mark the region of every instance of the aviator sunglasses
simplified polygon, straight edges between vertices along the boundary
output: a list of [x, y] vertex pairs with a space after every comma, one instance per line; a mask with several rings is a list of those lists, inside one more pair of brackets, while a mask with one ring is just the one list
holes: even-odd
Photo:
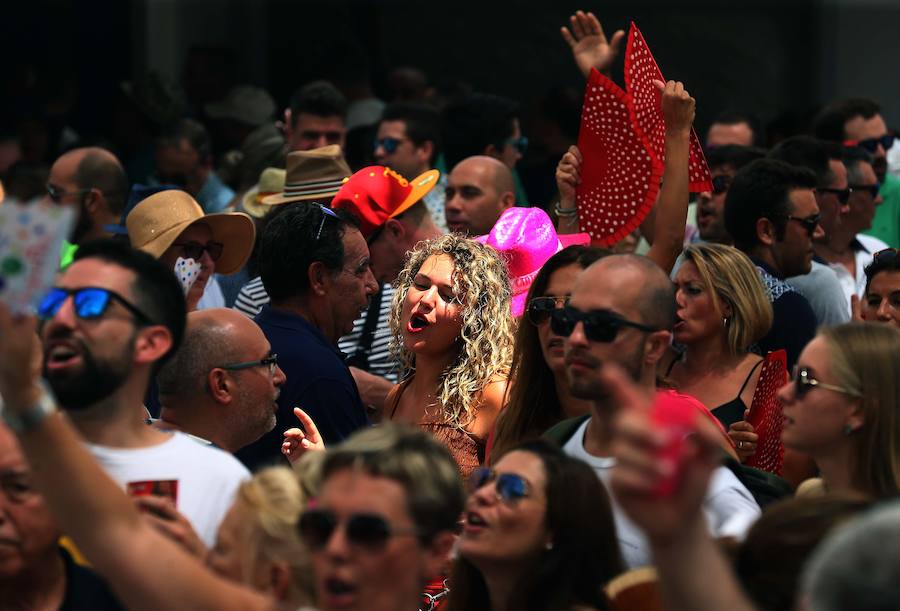
[[551, 329], [554, 334], [564, 337], [569, 337], [579, 322], [583, 323], [585, 336], [591, 341], [608, 343], [614, 341], [620, 329], [626, 327], [631, 327], [646, 332], [654, 332], [659, 329], [639, 323], [627, 320], [607, 310], [599, 310], [584, 312], [568, 305], [563, 308], [554, 310], [550, 316]]
[[332, 511], [324, 509], [309, 509], [301, 515], [298, 525], [299, 533], [308, 547], [313, 550], [321, 550], [327, 545], [339, 524], [344, 523], [345, 536], [350, 544], [371, 551], [378, 551], [383, 548], [391, 536], [412, 535], [418, 535], [417, 530], [410, 528], [399, 528], [391, 526], [385, 518], [377, 514], [361, 513], [351, 514], [346, 520], [340, 521]]
[[111, 301], [118, 301], [140, 321], [146, 323], [150, 323], [151, 319], [139, 309], [119, 294], [107, 289], [96, 287], [86, 287], [75, 289], [68, 289], [53, 287], [40, 302], [37, 309], [38, 318], [47, 321], [55, 316], [69, 295], [73, 295], [75, 313], [80, 319], [91, 320], [99, 318], [105, 313]]
[[530, 492], [529, 484], [522, 476], [512, 473], [497, 473], [488, 467], [482, 467], [474, 470], [469, 479], [469, 491], [473, 493], [487, 484], [494, 483], [495, 491], [498, 499], [508, 503], [514, 503], [528, 496]]

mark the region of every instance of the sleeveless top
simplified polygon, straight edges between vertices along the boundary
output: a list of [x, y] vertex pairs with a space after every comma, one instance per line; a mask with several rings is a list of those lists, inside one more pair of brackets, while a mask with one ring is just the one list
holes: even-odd
[[[460, 474], [464, 481], [484, 462], [485, 448], [485, 443], [452, 424], [438, 421], [419, 421], [417, 426], [429, 433], [447, 447], [457, 464]], [[389, 418], [393, 419], [401, 397], [412, 378], [410, 378], [399, 383]]]
[[[742, 399], [741, 396], [754, 373], [757, 369], [766, 359], [760, 359], [753, 367], [747, 376], [742, 385], [735, 398], [714, 408], [710, 408], [711, 413], [719, 420], [727, 431], [731, 425], [744, 419], [744, 414], [747, 408]], [[684, 353], [670, 363], [665, 375], [668, 377], [675, 363], [679, 361]]]

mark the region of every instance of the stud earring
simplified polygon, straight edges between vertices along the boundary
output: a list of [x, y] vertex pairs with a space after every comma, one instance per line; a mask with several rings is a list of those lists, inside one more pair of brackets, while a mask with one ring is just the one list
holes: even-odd
[[856, 429], [854, 429], [849, 425], [845, 425], [842, 430], [842, 431], [845, 436], [849, 436], [856, 432]]

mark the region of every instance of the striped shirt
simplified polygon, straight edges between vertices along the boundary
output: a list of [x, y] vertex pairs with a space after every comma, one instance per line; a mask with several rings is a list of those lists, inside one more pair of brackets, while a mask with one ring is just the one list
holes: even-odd
[[[397, 383], [399, 366], [389, 352], [390, 337], [389, 319], [394, 290], [390, 283], [382, 286], [381, 300], [379, 306], [378, 320], [372, 339], [371, 345], [368, 349], [368, 366], [366, 370], [373, 374], [384, 378], [393, 383]], [[233, 308], [253, 319], [270, 300], [260, 277], [256, 277], [246, 284], [241, 290]], [[360, 340], [367, 313], [354, 321], [353, 330], [339, 340], [338, 349], [352, 359], [360, 347]]]

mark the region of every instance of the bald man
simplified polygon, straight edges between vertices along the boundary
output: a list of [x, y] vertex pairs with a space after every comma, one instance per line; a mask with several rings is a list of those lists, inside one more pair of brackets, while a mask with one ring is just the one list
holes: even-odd
[[278, 393], [286, 377], [277, 364], [269, 343], [262, 331], [251, 319], [233, 309], [215, 308], [189, 313], [186, 333], [181, 346], [172, 359], [162, 368], [157, 377], [162, 407], [160, 419], [153, 424], [161, 429], [182, 431], [207, 440], [226, 451], [233, 453], [258, 439], [275, 427]]
[[445, 210], [447, 225], [451, 232], [463, 233], [474, 236], [487, 234], [505, 210], [515, 205], [515, 185], [512, 173], [508, 166], [498, 159], [487, 156], [473, 156], [462, 160], [453, 169], [448, 178], [448, 185], [446, 189]]
[[105, 149], [97, 147], [76, 148], [60, 156], [51, 167], [45, 200], [60, 205], [77, 206], [77, 222], [70, 239], [73, 244], [82, 244], [91, 240], [108, 236], [104, 226], [118, 224], [126, 204], [129, 187], [128, 180], [122, 165], [115, 155]]

